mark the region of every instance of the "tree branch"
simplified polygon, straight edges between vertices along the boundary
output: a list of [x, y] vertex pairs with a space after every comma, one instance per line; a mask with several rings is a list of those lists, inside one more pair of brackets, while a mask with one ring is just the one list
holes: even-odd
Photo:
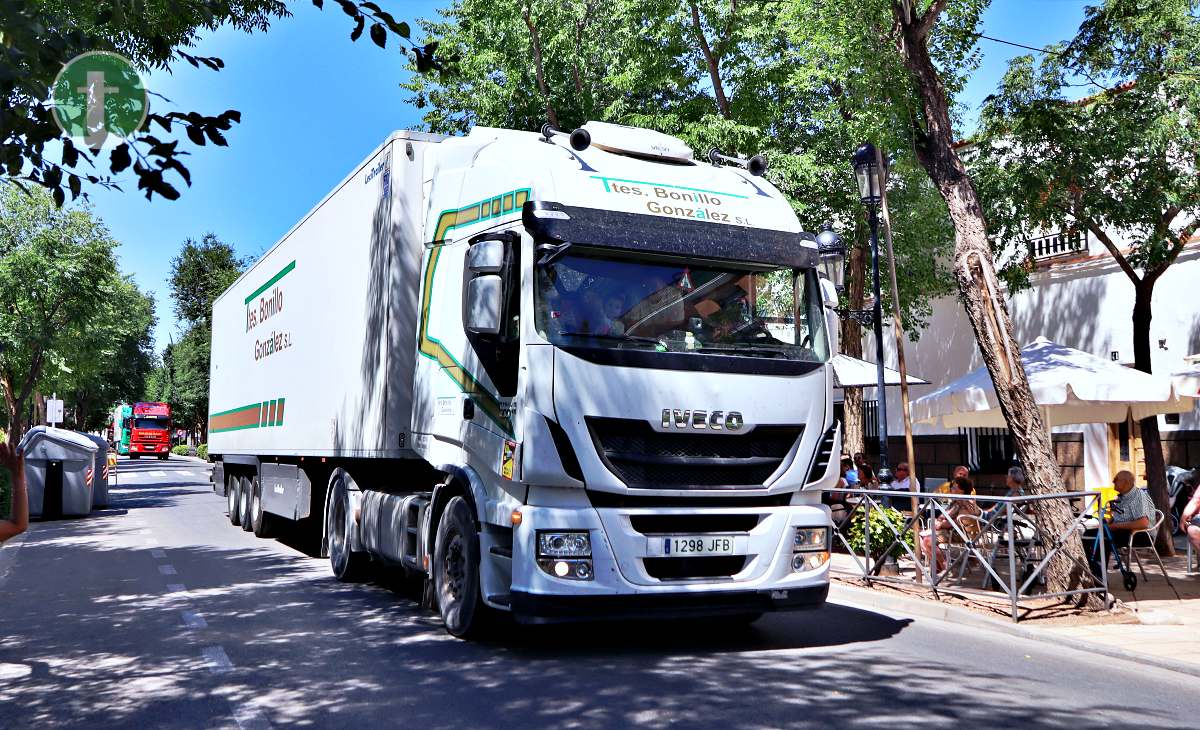
[[529, 3], [524, 3], [522, 10], [522, 17], [530, 33], [535, 65], [535, 74], [539, 92], [543, 97], [546, 108], [547, 120], [555, 127], [559, 126], [557, 115], [551, 101], [550, 91], [544, 76], [544, 70], [542, 48], [538, 31], [531, 18], [531, 8]]
[[713, 87], [715, 100], [719, 113], [727, 120], [731, 115], [729, 105], [720, 76], [719, 61], [714, 55], [703, 29], [697, 3], [693, 0], [689, 5], [694, 28], [705, 60]]
[[1122, 252], [1109, 236], [1106, 231], [1089, 219], [1077, 217], [1102, 243], [1119, 266], [1135, 285], [1141, 284], [1142, 280], [1138, 275]]

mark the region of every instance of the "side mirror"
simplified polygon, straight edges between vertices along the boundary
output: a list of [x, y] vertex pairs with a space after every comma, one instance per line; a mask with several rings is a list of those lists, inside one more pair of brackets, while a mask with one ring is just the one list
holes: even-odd
[[819, 279], [821, 289], [823, 304], [826, 308], [833, 309], [837, 308], [840, 302], [838, 292], [834, 283], [822, 275]]
[[465, 325], [467, 330], [477, 334], [496, 335], [500, 333], [502, 328], [501, 314], [503, 307], [503, 284], [501, 276], [497, 274], [484, 274], [471, 279], [467, 285], [465, 304]]
[[466, 256], [466, 265], [470, 271], [479, 274], [498, 274], [502, 270], [505, 260], [505, 241], [491, 239], [478, 241], [470, 246]]

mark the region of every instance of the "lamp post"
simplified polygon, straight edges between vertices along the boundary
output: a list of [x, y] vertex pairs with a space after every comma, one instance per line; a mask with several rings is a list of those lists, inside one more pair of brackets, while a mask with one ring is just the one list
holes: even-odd
[[879, 476], [890, 475], [888, 451], [884, 358], [882, 339], [882, 305], [879, 269], [878, 208], [882, 198], [879, 156], [874, 145], [868, 142], [861, 145], [852, 156], [852, 165], [859, 189], [861, 202], [867, 207], [871, 239], [871, 254], [874, 303], [870, 315], [875, 340], [877, 380], [877, 422], [880, 462]]

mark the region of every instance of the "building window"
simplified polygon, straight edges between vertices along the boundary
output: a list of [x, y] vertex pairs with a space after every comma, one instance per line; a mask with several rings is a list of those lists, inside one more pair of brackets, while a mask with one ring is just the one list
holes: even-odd
[[963, 463], [969, 467], [973, 473], [985, 473], [994, 474], [1003, 473], [1016, 462], [1012, 438], [1006, 428], [968, 428], [959, 430], [961, 451]]

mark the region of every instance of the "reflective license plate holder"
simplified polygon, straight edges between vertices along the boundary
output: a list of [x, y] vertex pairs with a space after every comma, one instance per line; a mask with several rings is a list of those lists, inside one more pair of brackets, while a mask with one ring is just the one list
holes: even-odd
[[647, 557], [690, 557], [746, 555], [748, 538], [742, 535], [700, 534], [702, 535], [664, 535], [647, 537]]

